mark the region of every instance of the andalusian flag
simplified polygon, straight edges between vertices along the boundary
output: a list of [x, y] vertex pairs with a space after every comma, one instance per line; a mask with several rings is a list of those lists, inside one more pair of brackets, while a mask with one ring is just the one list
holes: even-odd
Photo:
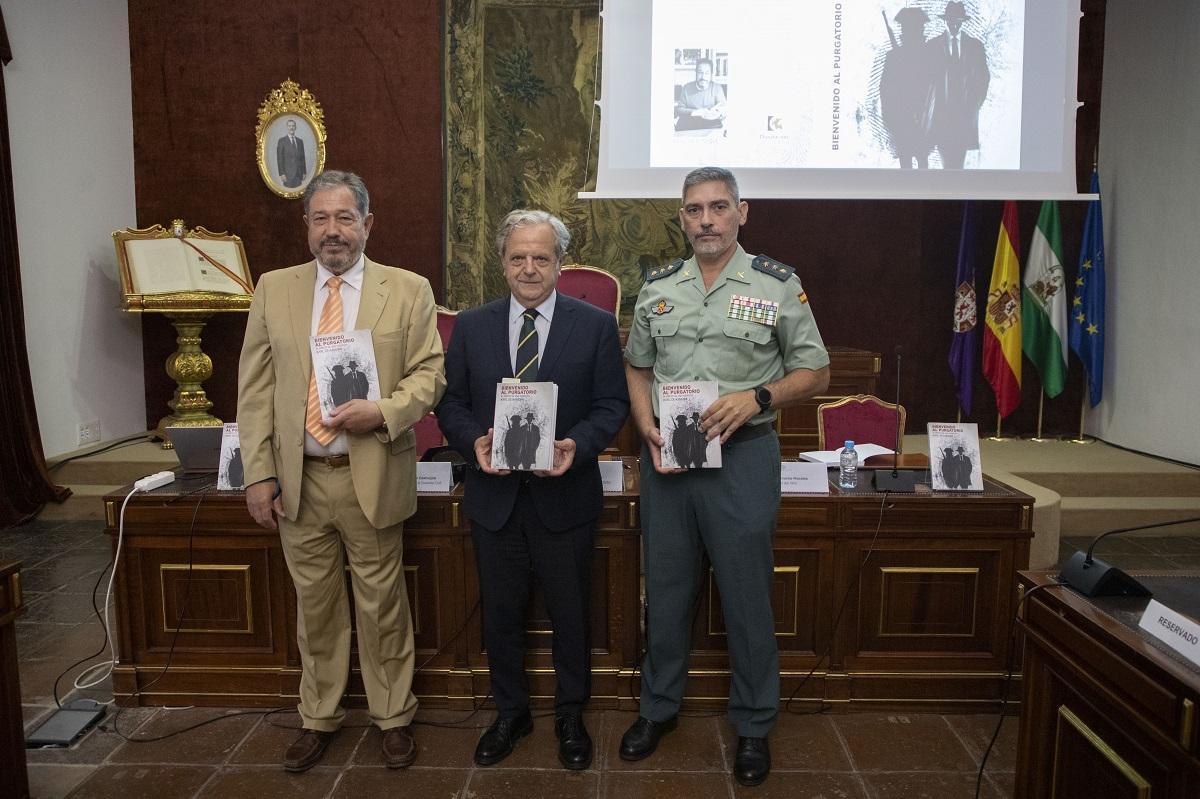
[[1045, 395], [1053, 399], [1063, 390], [1067, 368], [1067, 339], [1065, 279], [1063, 266], [1060, 221], [1057, 201], [1045, 201], [1042, 205], [1032, 242], [1023, 282], [1021, 319], [1023, 352], [1037, 368]]
[[[1105, 259], [1101, 203], [1098, 199], [1090, 202], [1086, 215], [1074, 296], [1070, 316], [1069, 340], [1071, 349], [1077, 353], [1086, 371], [1090, 405], [1094, 407], [1101, 402], [1104, 372], [1105, 288]], [[1099, 174], [1094, 171], [1091, 182], [1090, 192], [1099, 195]]]
[[1021, 385], [1021, 288], [1019, 280], [1019, 238], [1016, 201], [1006, 201], [1004, 208], [987, 300], [983, 353], [983, 373], [995, 392], [997, 408], [1001, 417], [1007, 416], [1019, 405]]

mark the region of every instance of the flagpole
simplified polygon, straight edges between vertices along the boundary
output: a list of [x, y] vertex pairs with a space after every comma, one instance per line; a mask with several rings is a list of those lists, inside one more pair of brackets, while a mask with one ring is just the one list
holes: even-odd
[[1008, 440], [1001, 436], [1002, 424], [1002, 415], [997, 411], [996, 430], [995, 435], [989, 438], [989, 440], [999, 442]]
[[1090, 444], [1093, 440], [1085, 438], [1084, 428], [1088, 403], [1088, 387], [1085, 382], [1081, 404], [1081, 408], [1079, 429], [1078, 438], [1068, 440], [1070, 443], [1083, 444]]
[[1036, 435], [1029, 440], [1040, 443], [1046, 440], [1042, 437], [1043, 427], [1043, 416], [1045, 395], [1042, 391], [1039, 395], [1039, 404], [1037, 426]]

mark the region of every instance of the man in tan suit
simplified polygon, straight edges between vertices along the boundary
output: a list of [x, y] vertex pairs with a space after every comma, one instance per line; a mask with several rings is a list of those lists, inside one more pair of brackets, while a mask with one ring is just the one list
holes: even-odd
[[[414, 667], [413, 634], [402, 563], [402, 522], [416, 510], [414, 426], [437, 402], [444, 391], [443, 354], [436, 328], [433, 296], [428, 281], [408, 271], [381, 265], [364, 258], [363, 250], [373, 222], [367, 190], [358, 175], [327, 170], [309, 182], [304, 195], [305, 221], [314, 262], [262, 274], [249, 312], [239, 371], [238, 419], [249, 513], [266, 529], [278, 529], [298, 600], [297, 627], [302, 666], [299, 711], [305, 729], [284, 755], [284, 768], [303, 772], [318, 762], [345, 715], [340, 703], [349, 673], [350, 621], [342, 553], [348, 558], [355, 601], [359, 661], [372, 720], [383, 732], [383, 755], [390, 768], [406, 767], [416, 759], [416, 747], [409, 728], [417, 704], [411, 690]], [[309, 337], [318, 331], [370, 330], [382, 399], [353, 399], [335, 408], [329, 426], [322, 424], [314, 389]]]

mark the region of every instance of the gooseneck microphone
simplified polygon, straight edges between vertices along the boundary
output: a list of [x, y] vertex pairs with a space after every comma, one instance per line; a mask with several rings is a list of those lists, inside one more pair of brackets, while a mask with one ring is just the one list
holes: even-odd
[[902, 417], [900, 409], [902, 346], [897, 344], [894, 350], [896, 361], [896, 381], [895, 404], [896, 430], [895, 447], [893, 453], [893, 466], [891, 470], [876, 470], [874, 476], [874, 483], [877, 491], [895, 493], [915, 493], [915, 473], [910, 470], [901, 471], [898, 467], [899, 459], [899, 450], [901, 445], [903, 432], [902, 425]]
[[1151, 592], [1123, 571], [1093, 556], [1093, 551], [1099, 542], [1110, 535], [1176, 525], [1200, 522], [1200, 516], [1170, 521], [1153, 523], [1137, 526], [1110, 530], [1095, 537], [1089, 546], [1086, 553], [1078, 551], [1070, 557], [1058, 576], [1058, 582], [1071, 588], [1088, 597], [1105, 596], [1150, 596]]

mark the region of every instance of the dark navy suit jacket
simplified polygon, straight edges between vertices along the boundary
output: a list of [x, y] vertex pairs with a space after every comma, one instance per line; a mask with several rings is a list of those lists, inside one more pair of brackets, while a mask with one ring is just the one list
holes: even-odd
[[[495, 477], [473, 468], [467, 469], [464, 502], [467, 518], [489, 530], [499, 530], [511, 515], [521, 482], [528, 475], [531, 497], [541, 522], [550, 530], [564, 530], [596, 520], [602, 505], [602, 489], [597, 457], [615, 436], [627, 416], [629, 403], [615, 317], [606, 311], [559, 293], [538, 371], [538, 381], [557, 383], [558, 399], [555, 439], [573, 438], [576, 450], [572, 467], [562, 476], [541, 478], [524, 472]], [[509, 295], [457, 315], [445, 360], [447, 389], [436, 411], [439, 424], [450, 446], [475, 465], [474, 442], [493, 426], [496, 384], [513, 375], [509, 346]]]

